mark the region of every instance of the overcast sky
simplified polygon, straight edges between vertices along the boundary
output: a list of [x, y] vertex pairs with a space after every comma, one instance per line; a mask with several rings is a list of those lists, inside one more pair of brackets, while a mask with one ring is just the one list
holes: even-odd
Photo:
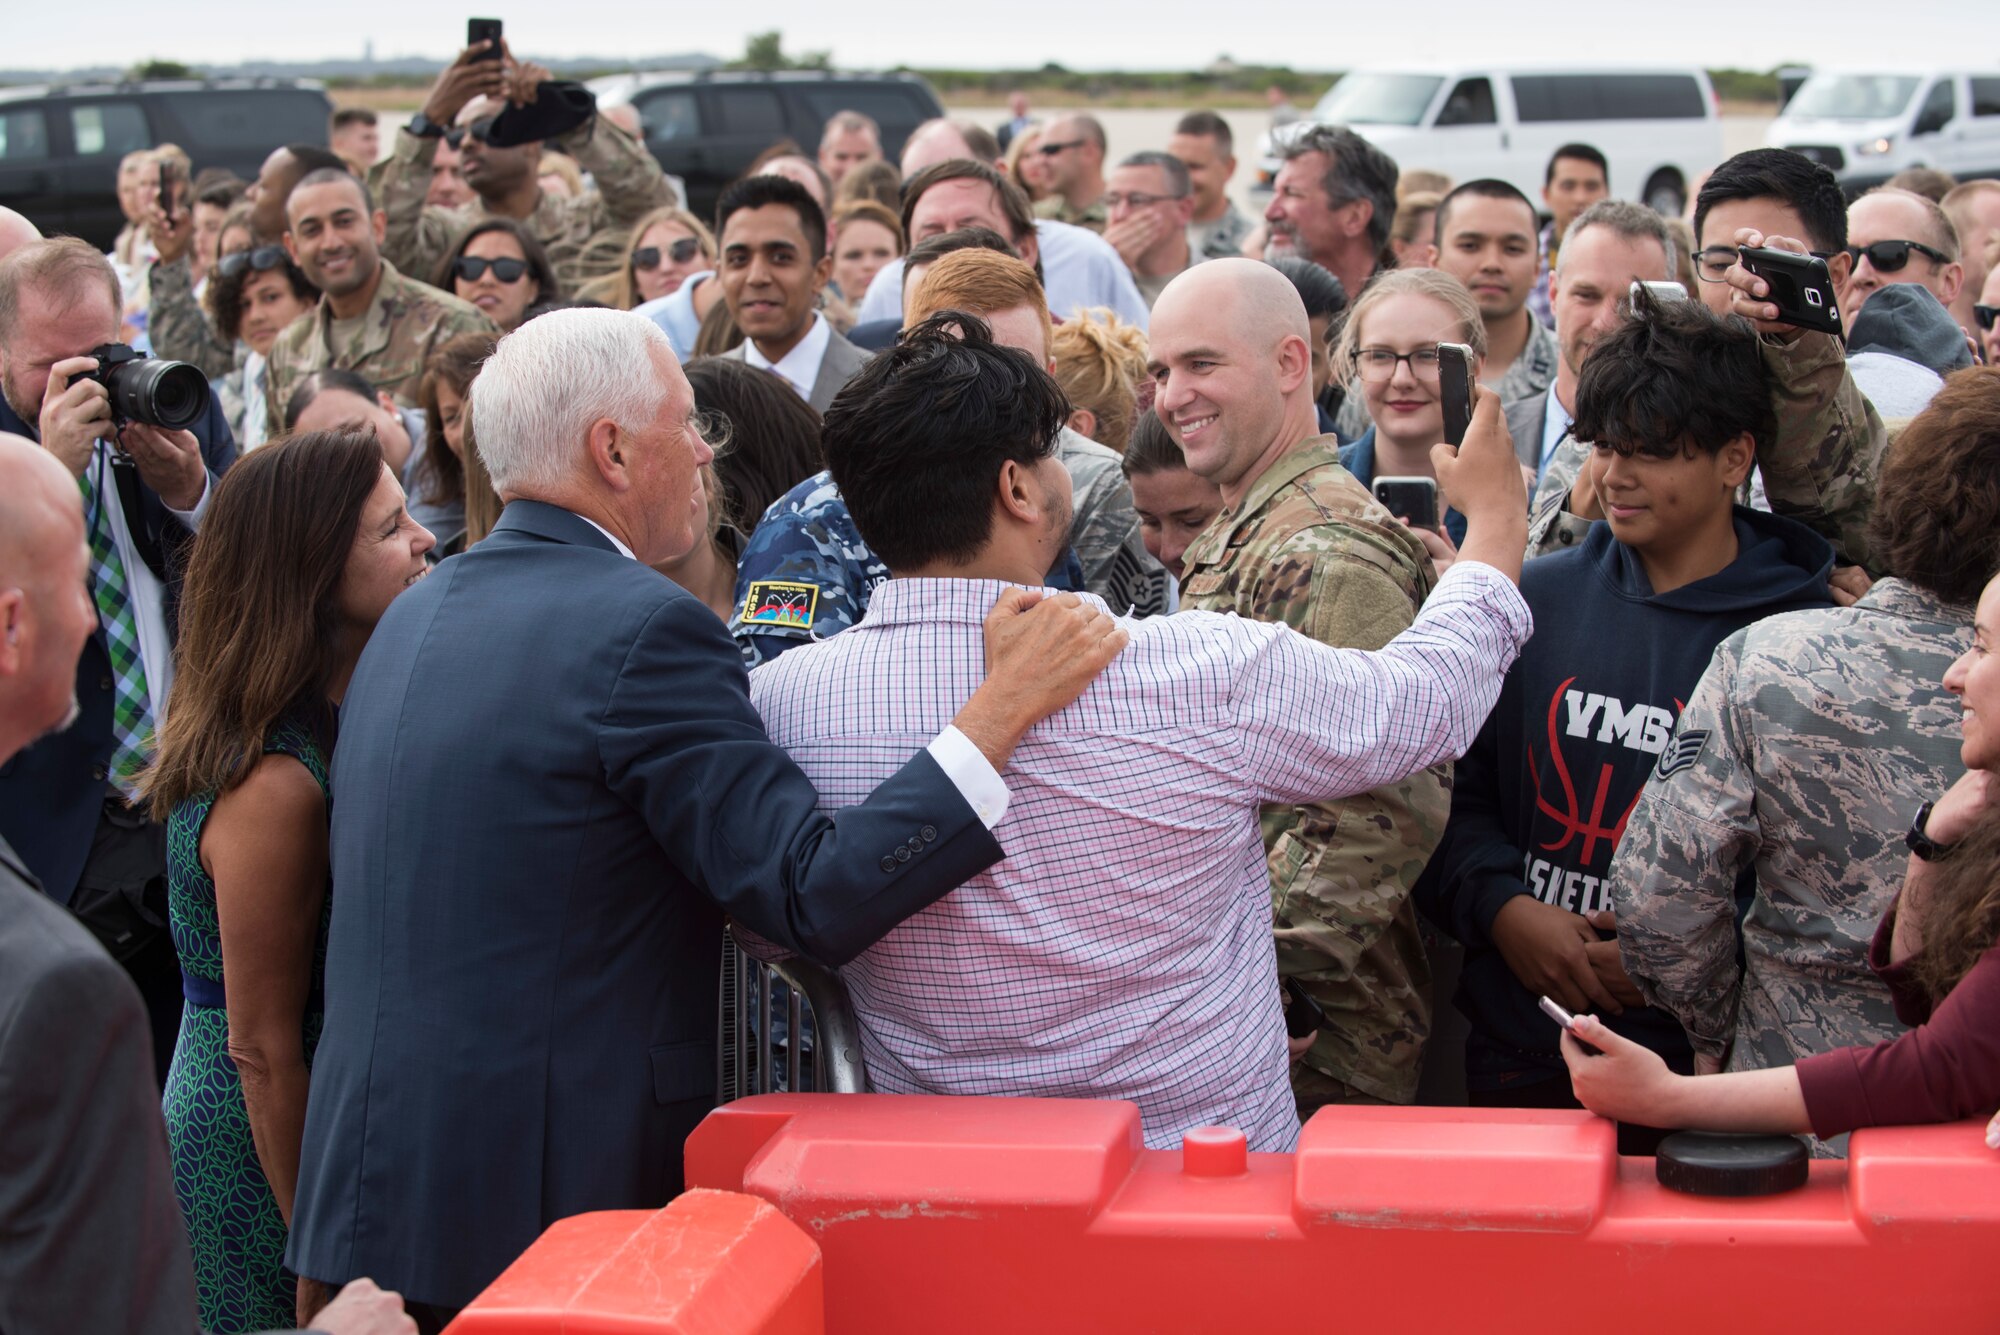
[[[1945, 58], [2000, 68], [2000, 4], [1992, 0], [1820, 0], [1756, 7], [1737, 0], [1675, 0], [1647, 5], [1587, 0], [1439, 0], [1367, 5], [1240, 0], [1141, 0], [1138, 4], [1088, 5], [1072, 0], [766, 0], [753, 4], [651, 4], [629, 0], [563, 0], [529, 7], [497, 4], [470, 12], [502, 16], [513, 48], [523, 55], [637, 57], [695, 51], [734, 57], [749, 31], [780, 28], [788, 51], [830, 50], [840, 66], [1033, 67], [1051, 59], [1075, 69], [1196, 69], [1224, 52], [1238, 60], [1323, 69], [1408, 60], [1574, 63], [1581, 61], [1681, 62], [1758, 69], [1794, 59], [1823, 65], [1859, 61], [1930, 66]], [[191, 0], [96, 11], [96, 20], [71, 6], [8, 0], [0, 64], [19, 69], [132, 63], [148, 57], [228, 63], [255, 58], [306, 60], [359, 54], [370, 39], [376, 56], [447, 56], [462, 42], [466, 5], [438, 0], [343, 0], [306, 6], [259, 0]]]

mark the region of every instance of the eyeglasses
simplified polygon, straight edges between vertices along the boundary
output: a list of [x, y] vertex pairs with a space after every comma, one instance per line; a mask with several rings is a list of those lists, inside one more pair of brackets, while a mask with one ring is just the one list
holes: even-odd
[[[686, 264], [692, 261], [699, 252], [699, 242], [696, 238], [686, 237], [675, 240], [664, 252], [673, 264]], [[646, 246], [632, 252], [632, 263], [635, 270], [650, 271], [660, 267], [662, 260], [662, 248], [655, 246]]]
[[1128, 193], [1107, 193], [1102, 199], [1107, 209], [1116, 209], [1128, 206], [1134, 209], [1141, 209], [1163, 202], [1173, 202], [1186, 197], [1182, 195], [1167, 195], [1138, 192]]
[[1924, 255], [1940, 265], [1950, 263], [1950, 258], [1941, 251], [1924, 244], [1907, 240], [1883, 240], [1864, 247], [1851, 245], [1845, 248], [1846, 253], [1857, 263], [1865, 256], [1878, 272], [1891, 273], [1903, 270], [1912, 250]]
[[1387, 348], [1375, 347], [1358, 349], [1353, 356], [1361, 379], [1373, 383], [1382, 383], [1393, 379], [1399, 363], [1407, 362], [1414, 377], [1424, 380], [1436, 381], [1439, 374], [1438, 345], [1431, 345], [1405, 353], [1399, 353]]
[[1057, 143], [1040, 145], [1033, 151], [1046, 158], [1051, 158], [1071, 149], [1082, 146], [1087, 140], [1074, 140]]
[[[1727, 270], [1740, 260], [1740, 252], [1736, 247], [1716, 246], [1695, 252], [1693, 257], [1699, 280], [1718, 284], [1725, 281]], [[1835, 252], [1808, 251], [1808, 254], [1823, 261], [1830, 260]]]
[[285, 263], [288, 257], [283, 245], [271, 244], [233, 252], [220, 256], [215, 265], [217, 273], [224, 278], [234, 279], [248, 269], [260, 272], [276, 268]]
[[519, 281], [528, 273], [529, 267], [525, 260], [512, 258], [488, 258], [469, 256], [461, 256], [454, 261], [453, 270], [456, 277], [468, 282], [478, 282], [490, 268], [496, 280], [502, 283], [511, 284]]
[[473, 121], [467, 126], [454, 127], [444, 132], [443, 139], [454, 150], [459, 150], [468, 137], [487, 144], [496, 117], [490, 116]]
[[2000, 319], [2000, 306], [1980, 304], [1975, 304], [1973, 310], [1975, 321], [1978, 327], [1984, 331], [1990, 331], [1995, 327], [1996, 319]]

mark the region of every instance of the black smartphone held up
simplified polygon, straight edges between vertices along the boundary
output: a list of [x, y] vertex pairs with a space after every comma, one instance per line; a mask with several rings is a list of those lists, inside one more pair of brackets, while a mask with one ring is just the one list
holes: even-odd
[[473, 58], [479, 60], [498, 61], [502, 59], [502, 20], [493, 18], [469, 18], [467, 24], [467, 46], [471, 47], [485, 41], [491, 44]]
[[1766, 299], [1778, 307], [1778, 320], [1798, 327], [1836, 335], [1844, 333], [1831, 276], [1823, 259], [1766, 248], [1738, 247], [1744, 267], [1767, 283], [1769, 290]]
[[163, 159], [159, 166], [158, 195], [158, 207], [170, 223], [174, 216], [172, 181], [171, 167]]
[[1310, 996], [1296, 987], [1293, 981], [1288, 979], [1283, 984], [1286, 999], [1285, 1020], [1288, 1037], [1294, 1039], [1302, 1038], [1314, 1033], [1327, 1023], [1324, 1009]]
[[1574, 1017], [1558, 1003], [1545, 995], [1539, 998], [1539, 1008], [1572, 1036], [1581, 1048], [1593, 1055], [1602, 1055], [1600, 1050], [1574, 1034]]
[[1384, 476], [1375, 478], [1372, 489], [1375, 497], [1391, 514], [1407, 521], [1412, 527], [1435, 529], [1439, 527], [1439, 496], [1436, 481], [1428, 477], [1408, 477]]
[[1465, 344], [1440, 342], [1437, 349], [1444, 442], [1455, 447], [1462, 443], [1472, 415], [1473, 395], [1473, 351]]

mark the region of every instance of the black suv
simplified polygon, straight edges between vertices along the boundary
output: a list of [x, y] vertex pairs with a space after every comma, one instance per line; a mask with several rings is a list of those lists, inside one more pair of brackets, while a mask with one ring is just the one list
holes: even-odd
[[68, 233], [108, 250], [125, 222], [116, 197], [117, 167], [124, 154], [168, 142], [186, 150], [196, 170], [219, 166], [251, 181], [272, 149], [288, 143], [326, 144], [331, 102], [317, 82], [287, 79], [227, 79], [76, 84], [0, 88], [0, 203], [24, 213], [47, 234]]
[[931, 86], [914, 74], [862, 74], [819, 71], [755, 72], [711, 71], [691, 73], [645, 73], [611, 76], [590, 82], [602, 105], [630, 103], [638, 109], [648, 147], [665, 171], [685, 181], [692, 211], [706, 218], [711, 212], [723, 187], [745, 171], [756, 157], [774, 143], [789, 137], [815, 156], [826, 121], [846, 109], [867, 114], [880, 125], [884, 154], [894, 163], [906, 138], [918, 124], [945, 113]]

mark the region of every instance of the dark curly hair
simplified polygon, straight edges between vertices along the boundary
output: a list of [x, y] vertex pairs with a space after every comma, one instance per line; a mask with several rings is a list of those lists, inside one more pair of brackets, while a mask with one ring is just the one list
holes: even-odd
[[1869, 526], [1871, 546], [1892, 573], [1950, 602], [1971, 606], [2000, 566], [2000, 367], [1968, 367], [1949, 376], [1926, 410], [1904, 427], [1882, 465]]
[[1937, 860], [1923, 917], [1922, 945], [1909, 962], [1913, 976], [1935, 1005], [1941, 1001], [2000, 938], [2000, 812], [1989, 808], [1976, 828]]
[[996, 344], [985, 320], [959, 310], [944, 310], [907, 331], [898, 345], [876, 356], [842, 389], [825, 414], [821, 442], [827, 465], [864, 540], [892, 570], [972, 560], [990, 536], [995, 479], [1005, 462], [1030, 463], [1051, 456], [1072, 408], [1057, 382], [1029, 354]]
[[1715, 454], [1744, 431], [1750, 433], [1759, 452], [1768, 450], [1777, 432], [1767, 376], [1754, 328], [1738, 317], [1719, 317], [1695, 300], [1659, 300], [1641, 287], [1627, 321], [1594, 342], [1579, 378], [1573, 435], [1621, 453], [1668, 457], [1696, 452]]
[[[256, 276], [272, 270], [259, 270], [246, 265], [232, 274], [226, 274], [218, 267], [211, 267], [207, 297], [214, 315], [217, 332], [225, 342], [233, 345], [239, 337], [245, 312], [244, 289]], [[295, 262], [287, 256], [276, 269], [282, 272], [296, 298], [310, 303], [319, 301], [320, 292]]]

